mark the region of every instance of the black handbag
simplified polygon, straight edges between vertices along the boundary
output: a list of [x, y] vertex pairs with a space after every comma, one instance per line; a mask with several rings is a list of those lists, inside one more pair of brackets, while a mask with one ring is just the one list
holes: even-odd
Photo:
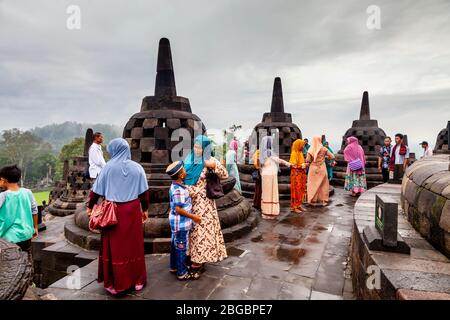
[[217, 199], [223, 197], [224, 195], [223, 189], [221, 184], [219, 176], [211, 170], [206, 171], [206, 178], [207, 186], [206, 185], [207, 192], [207, 197], [210, 199]]

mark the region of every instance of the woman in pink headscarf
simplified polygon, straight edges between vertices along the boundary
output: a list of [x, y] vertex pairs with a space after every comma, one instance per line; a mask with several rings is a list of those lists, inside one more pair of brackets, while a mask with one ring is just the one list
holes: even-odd
[[365, 171], [365, 156], [363, 148], [359, 144], [358, 139], [352, 136], [347, 139], [347, 145], [344, 151], [344, 158], [347, 163], [347, 169], [345, 181], [345, 185], [344, 189], [352, 192], [352, 196], [356, 197], [367, 190], [366, 176]]

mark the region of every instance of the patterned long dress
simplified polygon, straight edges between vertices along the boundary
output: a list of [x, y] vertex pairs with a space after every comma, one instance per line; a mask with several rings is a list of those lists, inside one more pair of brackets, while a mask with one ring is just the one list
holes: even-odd
[[[219, 262], [227, 257], [226, 247], [221, 229], [217, 208], [214, 200], [207, 197], [206, 184], [206, 174], [207, 170], [205, 167], [196, 185], [188, 186], [193, 205], [192, 212], [202, 218], [200, 225], [195, 223], [193, 228], [190, 233], [189, 246], [189, 253], [192, 261], [197, 264]], [[228, 177], [227, 169], [216, 159], [211, 157], [216, 163], [215, 173], [222, 179]]]

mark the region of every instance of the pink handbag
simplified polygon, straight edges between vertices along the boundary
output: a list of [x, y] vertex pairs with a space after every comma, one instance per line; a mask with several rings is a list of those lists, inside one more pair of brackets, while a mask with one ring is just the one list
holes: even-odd
[[101, 204], [95, 205], [92, 211], [89, 222], [89, 228], [93, 230], [109, 228], [119, 223], [118, 222], [116, 214], [117, 206], [115, 203], [105, 200]]

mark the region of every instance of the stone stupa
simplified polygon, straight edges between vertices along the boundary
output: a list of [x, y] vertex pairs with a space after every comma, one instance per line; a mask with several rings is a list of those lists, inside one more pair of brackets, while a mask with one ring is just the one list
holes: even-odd
[[354, 120], [351, 128], [347, 130], [347, 131], [343, 137], [341, 149], [336, 156], [336, 166], [334, 169], [334, 176], [332, 180], [332, 184], [343, 186], [345, 182], [345, 179], [347, 164], [344, 160], [343, 152], [346, 146], [346, 141], [348, 137], [353, 136], [358, 138], [360, 144], [363, 148], [366, 156], [366, 169], [367, 183], [369, 188], [377, 185], [383, 183], [382, 174], [378, 172], [378, 157], [379, 151], [383, 144], [386, 134], [384, 130], [378, 127], [378, 121], [370, 118], [369, 93], [365, 91], [362, 98], [359, 120]]
[[435, 147], [433, 153], [436, 154], [450, 154], [450, 147], [449, 143], [450, 139], [450, 121], [448, 121], [447, 126], [447, 127], [441, 130], [437, 137]]
[[[171, 182], [170, 178], [165, 172], [166, 168], [172, 161], [177, 160], [172, 158], [172, 149], [180, 143], [191, 148], [196, 135], [204, 134], [206, 130], [199, 117], [192, 113], [189, 101], [186, 97], [177, 96], [170, 43], [168, 39], [162, 38], [159, 43], [156, 79], [154, 96], [148, 96], [143, 98], [140, 112], [133, 115], [124, 128], [123, 137], [129, 142], [133, 160], [138, 162], [144, 167], [150, 187], [150, 199], [149, 218], [143, 227], [146, 253], [166, 252], [170, 251], [170, 241], [171, 233], [168, 218], [168, 214], [170, 209], [168, 193]], [[250, 231], [256, 224], [256, 215], [253, 211], [250, 204], [239, 192], [234, 189], [235, 179], [231, 177], [222, 181], [225, 196], [216, 200], [218, 210], [225, 241], [231, 241]], [[85, 213], [75, 214], [75, 221], [65, 224], [65, 233], [68, 240], [88, 249], [97, 249], [100, 241], [99, 235], [88, 232], [88, 219]], [[183, 129], [191, 134], [188, 139], [183, 140], [173, 133], [178, 129]]]
[[88, 160], [89, 147], [93, 144], [93, 129], [87, 129], [85, 137], [84, 151], [82, 156], [75, 157], [64, 163], [63, 177], [61, 181], [56, 183], [55, 188], [51, 191], [50, 198], [50, 203], [46, 210], [49, 213], [54, 216], [65, 216], [73, 214], [78, 211], [84, 211], [86, 201], [92, 186], [92, 180], [86, 176], [87, 169], [89, 165]]
[[[279, 138], [274, 143], [278, 143], [279, 157], [285, 160], [289, 160], [292, 143], [297, 139], [302, 139], [302, 134], [298, 126], [292, 122], [292, 115], [285, 112], [284, 107], [281, 79], [277, 76], [274, 81], [271, 107], [271, 111], [264, 114], [261, 123], [257, 124], [254, 129], [250, 140], [249, 161], [251, 162], [252, 157], [262, 138], [262, 137], [273, 134]], [[240, 175], [241, 183], [243, 194], [247, 197], [253, 197], [255, 185], [252, 179], [251, 174], [255, 169], [252, 163], [238, 164]], [[280, 165], [280, 170], [278, 179], [279, 185], [279, 194], [281, 199], [286, 199], [290, 198], [290, 169]]]

